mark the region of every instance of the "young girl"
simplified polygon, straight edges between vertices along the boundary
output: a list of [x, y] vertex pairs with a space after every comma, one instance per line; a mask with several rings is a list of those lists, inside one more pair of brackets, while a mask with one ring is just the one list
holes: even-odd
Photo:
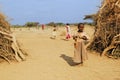
[[88, 59], [86, 50], [85, 45], [85, 41], [89, 39], [85, 32], [83, 31], [84, 29], [84, 24], [83, 23], [79, 23], [78, 26], [78, 30], [76, 34], [74, 35], [73, 36], [74, 41], [75, 39], [74, 48], [75, 48], [73, 60], [76, 64], [83, 64], [83, 61], [87, 59], [87, 57]]
[[66, 40], [69, 40], [71, 37], [71, 32], [69, 24], [67, 22], [66, 27]]

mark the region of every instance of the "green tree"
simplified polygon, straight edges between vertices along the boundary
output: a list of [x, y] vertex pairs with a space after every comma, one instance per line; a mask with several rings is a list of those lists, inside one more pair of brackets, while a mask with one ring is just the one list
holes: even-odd
[[27, 22], [25, 25], [25, 26], [30, 27], [34, 27], [39, 25], [39, 22]]
[[50, 26], [54, 26], [56, 24], [53, 22], [51, 22], [46, 25]]

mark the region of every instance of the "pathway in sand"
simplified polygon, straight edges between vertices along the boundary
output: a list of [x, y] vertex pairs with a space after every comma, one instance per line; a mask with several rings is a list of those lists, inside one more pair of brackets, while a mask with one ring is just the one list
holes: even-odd
[[73, 55], [73, 42], [72, 40], [68, 41], [65, 41], [61, 38], [63, 37], [59, 37], [55, 40], [48, 38], [50, 37], [49, 30], [42, 32], [31, 30], [32, 31], [25, 30], [21, 30], [23, 31], [15, 31], [15, 34], [17, 38], [22, 45], [27, 51], [29, 53], [29, 57], [28, 55], [27, 60], [20, 63], [14, 63], [10, 65], [6, 63], [0, 64], [0, 79], [3, 80], [120, 80], [120, 60], [114, 60], [99, 56], [89, 52], [88, 57], [89, 55], [89, 60], [85, 61], [84, 65], [82, 66], [72, 66], [71, 58]]

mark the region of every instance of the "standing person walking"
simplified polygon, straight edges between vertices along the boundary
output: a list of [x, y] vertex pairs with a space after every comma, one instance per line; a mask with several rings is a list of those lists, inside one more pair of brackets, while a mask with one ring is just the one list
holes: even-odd
[[83, 61], [87, 59], [88, 59], [87, 52], [85, 46], [85, 41], [89, 40], [89, 38], [83, 30], [84, 30], [84, 24], [83, 23], [79, 23], [78, 26], [78, 30], [76, 34], [74, 35], [73, 36], [74, 41], [75, 39], [74, 48], [75, 48], [74, 53], [73, 61], [77, 64], [83, 64]]
[[69, 40], [71, 37], [71, 32], [69, 24], [67, 22], [66, 27], [66, 40]]
[[55, 39], [56, 39], [57, 33], [57, 26], [55, 25], [53, 26], [52, 37], [50, 38]]
[[42, 25], [42, 30], [44, 30], [45, 29], [45, 25], [43, 23]]

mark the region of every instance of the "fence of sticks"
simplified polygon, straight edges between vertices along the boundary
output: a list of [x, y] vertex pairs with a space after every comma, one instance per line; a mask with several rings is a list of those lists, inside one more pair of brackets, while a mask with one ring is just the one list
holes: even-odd
[[5, 17], [1, 12], [0, 15], [0, 57], [1, 61], [5, 60], [6, 61], [9, 63], [13, 61], [18, 61], [19, 62], [23, 60], [25, 60], [25, 56], [23, 56], [27, 53], [26, 52], [22, 50], [15, 37], [11, 31], [10, 28], [10, 24], [6, 21]]
[[117, 58], [119, 58], [120, 56], [120, 0], [104, 0], [102, 3], [101, 7], [100, 8], [95, 17], [97, 17], [93, 20], [97, 20], [94, 22], [96, 22], [95, 33], [94, 32], [94, 37], [92, 41], [88, 47], [88, 49], [96, 51], [100, 53], [100, 55], [106, 55], [110, 57]]

